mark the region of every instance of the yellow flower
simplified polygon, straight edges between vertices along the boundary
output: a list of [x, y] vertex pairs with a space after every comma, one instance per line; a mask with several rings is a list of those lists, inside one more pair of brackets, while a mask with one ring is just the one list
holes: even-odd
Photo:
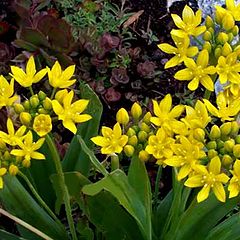
[[16, 146], [17, 144], [17, 140], [22, 139], [24, 138], [24, 134], [26, 130], [26, 126], [22, 126], [15, 132], [14, 126], [12, 121], [9, 117], [7, 120], [7, 128], [8, 134], [2, 131], [0, 131], [0, 138], [6, 143], [12, 146]]
[[172, 149], [175, 155], [165, 160], [165, 164], [171, 166], [175, 167], [179, 167], [180, 169], [178, 173], [178, 180], [180, 180], [184, 178], [192, 172], [196, 164], [199, 164], [199, 159], [203, 158], [206, 155], [204, 151], [200, 149], [197, 145], [190, 142], [186, 137], [182, 136], [180, 136], [179, 141], [180, 139], [180, 143], [174, 144], [171, 145], [171, 149]]
[[240, 98], [231, 100], [232, 99], [227, 99], [223, 92], [220, 92], [217, 97], [216, 101], [217, 103], [218, 109], [214, 106], [213, 106], [209, 100], [205, 99], [203, 99], [204, 102], [209, 112], [214, 116], [221, 118], [222, 121], [230, 121], [234, 119], [234, 118], [240, 110]]
[[240, 68], [240, 63], [237, 62], [237, 53], [235, 52], [231, 53], [226, 57], [222, 56], [219, 57], [217, 66], [216, 67], [217, 72], [219, 75], [219, 79], [221, 84], [225, 84], [228, 81], [232, 82], [230, 83], [240, 84], [240, 74], [239, 76]]
[[230, 171], [232, 174], [233, 175], [230, 181], [228, 188], [229, 192], [230, 192], [229, 197], [230, 198], [232, 198], [238, 196], [240, 191], [240, 160], [236, 160], [233, 166], [233, 172], [231, 169]]
[[72, 102], [74, 94], [75, 93], [71, 90], [70, 92], [64, 95], [62, 105], [56, 100], [52, 100], [52, 106], [54, 111], [58, 116], [58, 120], [62, 120], [63, 126], [75, 134], [76, 134], [77, 130], [75, 123], [80, 123], [85, 122], [91, 119], [92, 118], [90, 115], [86, 114], [81, 114], [86, 108], [89, 102], [89, 100], [82, 99], [78, 100], [73, 103]]
[[202, 18], [201, 14], [202, 14], [201, 10], [198, 10], [195, 15], [193, 11], [189, 6], [186, 5], [183, 10], [182, 15], [182, 19], [176, 14], [171, 14], [173, 20], [175, 24], [179, 29], [173, 29], [171, 32], [172, 35], [175, 35], [181, 38], [183, 38], [187, 36], [188, 35], [198, 36], [203, 33], [206, 29], [206, 26], [199, 26], [201, 23]]
[[116, 123], [112, 129], [108, 127], [103, 126], [101, 130], [102, 134], [102, 136], [100, 136], [92, 137], [91, 140], [97, 145], [101, 147], [101, 152], [102, 154], [106, 154], [121, 153], [128, 140], [128, 136], [126, 135], [122, 135], [122, 131], [119, 123]]
[[15, 94], [13, 97], [14, 91], [14, 79], [11, 80], [10, 83], [1, 75], [0, 76], [0, 109], [4, 106], [10, 106], [17, 100], [17, 96]]
[[116, 115], [116, 119], [118, 123], [125, 125], [127, 125], [129, 122], [129, 116], [127, 111], [125, 110], [127, 109], [122, 108], [120, 109], [119, 109]]
[[158, 46], [162, 51], [167, 53], [170, 54], [174, 54], [175, 56], [170, 59], [165, 65], [165, 69], [168, 68], [173, 67], [183, 62], [188, 58], [194, 57], [198, 52], [198, 48], [195, 46], [190, 46], [189, 48], [190, 41], [189, 37], [182, 38], [172, 35], [172, 38], [176, 46], [176, 47], [171, 46], [171, 45], [166, 43], [160, 44]]
[[31, 158], [32, 159], [35, 159], [40, 160], [45, 159], [45, 156], [43, 154], [36, 151], [37, 150], [43, 145], [45, 139], [44, 138], [40, 138], [37, 142], [33, 142], [33, 136], [31, 131], [28, 131], [23, 141], [19, 139], [18, 138], [17, 143], [20, 148], [21, 149], [14, 149], [9, 153], [17, 157], [24, 157], [24, 159], [25, 161], [30, 163]]
[[6, 168], [2, 167], [0, 169], [0, 189], [4, 188], [3, 187], [3, 178], [2, 177], [6, 174], [7, 170]]
[[52, 124], [51, 117], [48, 115], [44, 114], [40, 114], [38, 115], [34, 118], [33, 127], [34, 131], [41, 137], [42, 137], [49, 133], [52, 129]]
[[178, 80], [186, 81], [185, 80], [190, 81], [189, 85], [188, 83], [188, 88], [192, 91], [196, 90], [198, 87], [200, 82], [206, 89], [210, 90], [208, 91], [214, 91], [214, 86], [213, 81], [209, 75], [215, 74], [216, 70], [214, 66], [208, 66], [209, 59], [209, 55], [207, 50], [205, 49], [199, 53], [196, 63], [193, 59], [187, 59], [185, 60], [185, 64], [187, 68], [181, 70], [176, 73], [174, 77]]
[[216, 6], [216, 10], [219, 11], [223, 13], [227, 13], [227, 12], [231, 14], [234, 17], [235, 21], [240, 21], [240, 4], [235, 5], [234, 0], [226, 0], [226, 9], [223, 8], [219, 6]]
[[26, 87], [30, 87], [33, 83], [37, 83], [38, 82], [44, 77], [47, 72], [47, 70], [45, 69], [40, 70], [37, 74], [33, 56], [31, 56], [28, 61], [26, 67], [26, 73], [20, 68], [16, 66], [11, 66], [11, 69], [12, 73], [10, 74], [21, 86]]
[[214, 156], [216, 157], [212, 158], [209, 164], [208, 168], [204, 166], [200, 165], [195, 166], [195, 174], [189, 178], [188, 179], [184, 184], [186, 186], [191, 188], [202, 187], [197, 196], [197, 202], [201, 202], [208, 198], [210, 190], [212, 189], [215, 195], [219, 201], [224, 202], [226, 201], [226, 194], [223, 185], [224, 184], [228, 182], [229, 178], [225, 173], [221, 173], [221, 162], [219, 156]]
[[186, 112], [186, 117], [181, 119], [189, 128], [193, 128], [193, 129], [197, 128], [201, 128], [204, 129], [211, 120], [211, 118], [208, 114], [208, 112], [206, 106], [199, 100], [197, 100], [197, 101], [194, 108], [189, 106], [185, 106]]
[[178, 105], [173, 108], [172, 107], [172, 98], [170, 94], [167, 94], [161, 101], [159, 104], [156, 100], [153, 100], [153, 111], [156, 116], [150, 118], [150, 121], [155, 125], [159, 127], [163, 127], [169, 136], [170, 135], [174, 132], [178, 133], [179, 130], [182, 129], [184, 124], [181, 122], [176, 120], [182, 113], [184, 109], [184, 105]]
[[68, 67], [63, 71], [58, 61], [56, 61], [51, 70], [47, 66], [47, 69], [49, 80], [50, 85], [55, 88], [66, 88], [72, 85], [76, 82], [76, 79], [74, 79], [70, 80], [70, 79], [73, 75], [75, 70], [75, 65], [72, 65]]
[[149, 137], [148, 141], [148, 145], [146, 147], [146, 152], [153, 155], [153, 156], [157, 161], [156, 163], [160, 165], [163, 164], [165, 165], [165, 160], [172, 157], [173, 153], [173, 152], [171, 149], [171, 145], [174, 144], [174, 139], [169, 137], [168, 137], [163, 128], [159, 128], [156, 134]]

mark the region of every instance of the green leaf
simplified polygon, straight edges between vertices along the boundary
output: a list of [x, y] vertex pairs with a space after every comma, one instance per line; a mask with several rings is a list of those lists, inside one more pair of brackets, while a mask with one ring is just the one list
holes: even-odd
[[21, 184], [17, 179], [18, 178], [8, 175], [4, 176], [4, 188], [0, 192], [0, 200], [6, 210], [15, 216], [30, 224], [49, 236], [53, 238], [53, 239], [64, 240], [68, 239], [66, 231], [62, 225], [55, 222], [36, 202]]
[[23, 238], [8, 232], [4, 230], [0, 229], [0, 239], [5, 240], [28, 240], [24, 238]]
[[28, 51], [35, 51], [39, 48], [38, 47], [31, 43], [21, 39], [18, 39], [14, 40], [14, 45], [15, 45]]
[[119, 169], [117, 169], [99, 181], [93, 184], [85, 185], [82, 190], [85, 194], [92, 196], [96, 195], [103, 190], [109, 191], [120, 203], [134, 218], [137, 222], [144, 237], [144, 239], [150, 240], [148, 233], [148, 228], [149, 228], [147, 220], [148, 218], [145, 207], [134, 189], [130, 184], [127, 177], [124, 172]]
[[[69, 195], [75, 199], [81, 208], [83, 208], [83, 205], [80, 193], [83, 186], [91, 183], [87, 178], [80, 173], [78, 172], [66, 172], [68, 173], [64, 173], [65, 181], [65, 183], [68, 189]], [[53, 184], [53, 186], [57, 195], [57, 199], [55, 207], [56, 208], [56, 212], [59, 213], [61, 205], [63, 204], [63, 194], [60, 187], [59, 180], [57, 174], [55, 174], [51, 176], [51, 180]]]
[[228, 218], [224, 221], [211, 230], [206, 239], [207, 240], [231, 240], [239, 240], [240, 238], [240, 218], [239, 213], [238, 213]]
[[138, 195], [144, 207], [145, 211], [146, 218], [145, 221], [146, 221], [144, 225], [148, 227], [145, 228], [146, 234], [147, 234], [149, 239], [152, 239], [152, 228], [151, 224], [152, 208], [152, 199], [151, 188], [147, 171], [146, 172], [145, 162], [141, 161], [136, 155], [131, 158], [131, 162], [128, 173], [128, 180], [130, 184], [134, 189]]
[[83, 123], [79, 125], [77, 134], [74, 136], [62, 163], [63, 169], [65, 172], [74, 171], [80, 171], [83, 175], [88, 176], [90, 170], [91, 162], [88, 155], [83, 151], [78, 139], [77, 135], [80, 135], [88, 147], [88, 148], [93, 149], [94, 145], [90, 138], [97, 135], [102, 112], [102, 105], [99, 99], [93, 91], [88, 85], [84, 84], [80, 84], [80, 96], [85, 99], [89, 99], [89, 105], [87, 108], [86, 113], [91, 115], [93, 117], [90, 121]]

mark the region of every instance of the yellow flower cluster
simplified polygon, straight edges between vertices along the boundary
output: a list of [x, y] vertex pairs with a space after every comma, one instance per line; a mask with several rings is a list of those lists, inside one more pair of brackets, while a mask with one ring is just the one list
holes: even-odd
[[[201, 26], [202, 17], [201, 16], [201, 10], [198, 10], [195, 14], [189, 6], [185, 6], [181, 17], [175, 14], [171, 15], [175, 24], [178, 29], [174, 29], [171, 31], [171, 35], [176, 47], [170, 45], [165, 43], [159, 44], [158, 47], [164, 52], [175, 55], [165, 64], [165, 68], [173, 67], [182, 63], [187, 67], [178, 71], [174, 76], [175, 79], [182, 81], [189, 81], [188, 87], [191, 91], [195, 91], [201, 85], [208, 90], [212, 92], [214, 91], [214, 83], [219, 79], [220, 83], [223, 84], [224, 88], [229, 88], [234, 96], [239, 96], [240, 72], [240, 64], [239, 60], [240, 56], [240, 46], [235, 43], [234, 39], [238, 34], [239, 30], [235, 22], [240, 20], [240, 5], [235, 5], [234, 0], [226, 0], [226, 8], [216, 6], [216, 14], [214, 20], [209, 16], [206, 17], [205, 24]], [[189, 42], [195, 42], [198, 46], [191, 46]], [[200, 36], [200, 35], [202, 35], [202, 42]]]
[[[237, 114], [240, 110], [240, 104], [233, 106], [228, 104], [228, 99], [224, 94], [220, 94], [217, 100], [218, 108], [214, 107], [209, 101], [205, 99], [196, 101], [194, 107], [185, 105], [172, 106], [172, 98], [169, 93], [159, 102], [153, 99], [153, 108], [151, 112], [145, 112], [138, 103], [134, 103], [129, 113], [123, 107], [118, 111], [116, 117], [117, 122], [112, 129], [108, 127], [102, 127], [102, 135], [91, 138], [95, 144], [101, 147], [102, 154], [121, 154], [131, 158], [134, 154], [138, 156], [140, 160], [153, 162], [164, 167], [168, 166], [176, 168], [178, 181], [184, 180], [185, 186], [192, 188], [201, 188], [197, 196], [198, 203], [205, 200], [208, 197], [211, 189], [219, 201], [226, 202], [226, 194], [224, 186], [228, 184], [229, 196], [231, 198], [240, 194], [240, 140], [239, 125], [236, 120]], [[221, 119], [224, 123], [219, 127], [211, 123], [216, 119]]]
[[[9, 114], [7, 121], [7, 132], [0, 131], [0, 188], [3, 188], [3, 176], [8, 173], [12, 175], [16, 175], [21, 167], [30, 167], [32, 158], [38, 160], [45, 159], [44, 155], [38, 151], [44, 143], [45, 137], [52, 129], [52, 121], [57, 118], [62, 121], [63, 126], [75, 134], [77, 130], [76, 124], [90, 120], [91, 116], [87, 114], [82, 114], [87, 107], [89, 101], [84, 99], [74, 100], [74, 91], [66, 89], [76, 83], [76, 79], [71, 79], [75, 70], [75, 65], [70, 66], [63, 70], [57, 60], [52, 68], [47, 67], [37, 72], [33, 56], [31, 56], [27, 62], [25, 71], [17, 66], [11, 66], [10, 83], [5, 76], [0, 76], [0, 109], [6, 107]], [[34, 94], [33, 84], [37, 83], [43, 79], [47, 73], [48, 84], [53, 87], [51, 97], [42, 91]], [[25, 96], [24, 102], [14, 91], [14, 80], [18, 82], [23, 88], [29, 88], [31, 95], [27, 100]]]

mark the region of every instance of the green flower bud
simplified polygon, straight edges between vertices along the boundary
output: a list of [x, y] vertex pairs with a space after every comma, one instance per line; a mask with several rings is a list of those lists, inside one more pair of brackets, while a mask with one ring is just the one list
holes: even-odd
[[220, 149], [224, 147], [224, 142], [222, 140], [218, 139], [217, 142], [217, 149]]
[[234, 39], [234, 35], [232, 33], [228, 33], [228, 41], [230, 44], [233, 40]]
[[41, 107], [41, 108], [38, 109], [38, 113], [41, 114], [48, 114], [48, 111]]
[[226, 152], [224, 148], [225, 147], [221, 148], [217, 151], [222, 155], [224, 155]]
[[222, 164], [223, 166], [228, 168], [232, 163], [233, 161], [232, 157], [226, 154], [222, 157]]
[[20, 169], [16, 166], [12, 164], [11, 164], [8, 170], [9, 174], [13, 176], [16, 176], [19, 170]]
[[222, 54], [222, 48], [220, 47], [216, 47], [218, 48], [215, 48], [214, 52], [214, 56], [218, 59]]
[[233, 154], [236, 158], [240, 158], [240, 144], [236, 144], [235, 146], [234, 144], [233, 150]]
[[198, 128], [196, 129], [195, 129], [193, 133], [193, 137], [198, 141], [200, 142], [204, 142], [205, 138], [205, 133], [203, 129], [199, 128]]
[[203, 35], [203, 40], [208, 41], [210, 41], [212, 38], [212, 33], [210, 31], [206, 31]]
[[240, 135], [237, 135], [235, 138], [235, 142], [238, 144], [240, 144]]
[[217, 43], [223, 44], [222, 45], [228, 41], [228, 35], [224, 32], [219, 32], [219, 33], [216, 39], [217, 41]]
[[133, 125], [132, 128], [136, 133], [138, 133], [140, 129], [138, 125]]
[[124, 150], [123, 150], [127, 157], [129, 157], [133, 156], [135, 149], [132, 145], [126, 145], [125, 147], [124, 145]]
[[140, 132], [139, 130], [138, 137], [139, 142], [145, 142], [147, 140], [148, 136], [147, 132], [141, 130]]
[[142, 114], [142, 109], [140, 105], [136, 102], [132, 105], [131, 110], [131, 114], [134, 119], [134, 120], [138, 120]]
[[215, 140], [220, 138], [221, 134], [220, 128], [216, 125], [213, 125], [211, 129], [210, 134], [209, 136], [211, 140]]
[[227, 42], [223, 45], [222, 50], [222, 55], [226, 57], [228, 55], [232, 52], [232, 50], [231, 45]]
[[148, 112], [144, 115], [143, 120], [143, 122], [147, 123], [145, 124], [150, 124], [151, 123], [150, 118], [151, 120], [152, 114], [149, 112]]
[[0, 149], [5, 149], [6, 147], [6, 143], [2, 140], [4, 139], [0, 138]]
[[208, 152], [208, 156], [210, 160], [211, 159], [219, 154], [218, 153], [216, 150], [212, 149], [211, 148]]
[[129, 116], [127, 111], [125, 110], [127, 109], [122, 108], [120, 109], [119, 109], [116, 115], [116, 119], [118, 123], [125, 125], [127, 125], [129, 121]]
[[30, 104], [32, 108], [37, 108], [40, 103], [39, 99], [38, 99], [37, 95], [35, 95], [31, 97], [29, 101], [30, 101]]
[[207, 16], [205, 22], [205, 24], [207, 28], [214, 27], [214, 23], [212, 18], [209, 16]]
[[223, 123], [220, 127], [221, 135], [229, 136], [228, 135], [230, 134], [231, 130], [231, 122], [225, 122], [227, 123]]
[[28, 159], [24, 159], [22, 162], [22, 166], [26, 168], [29, 168], [31, 164], [31, 161]]
[[22, 124], [28, 126], [30, 126], [32, 118], [33, 117], [29, 114], [31, 113], [26, 112], [22, 112], [21, 114], [20, 112], [20, 117], [19, 117]]
[[216, 141], [212, 141], [208, 142], [206, 146], [208, 150], [209, 149], [217, 149], [217, 145]]
[[138, 142], [138, 139], [136, 135], [133, 136], [128, 139], [128, 144], [134, 146], [136, 146]]
[[49, 111], [50, 110], [52, 109], [52, 102], [50, 98], [46, 97], [43, 101], [43, 107], [44, 109]]
[[237, 135], [239, 131], [240, 126], [239, 125], [237, 121], [234, 121], [230, 123], [232, 124], [231, 128], [231, 135]]
[[14, 109], [14, 111], [18, 114], [19, 114], [25, 110], [23, 105], [18, 103], [17, 103], [13, 105]]
[[210, 54], [212, 50], [212, 46], [210, 42], [206, 41], [203, 45], [203, 49], [206, 49]]
[[25, 110], [29, 110], [30, 108], [30, 104], [29, 100], [26, 100], [23, 104], [23, 105], [25, 109]]
[[130, 137], [134, 136], [135, 134], [136, 136], [136, 133], [134, 129], [130, 127], [127, 132], [127, 136]]
[[144, 162], [149, 160], [150, 156], [145, 150], [142, 150], [140, 151], [138, 156], [141, 161], [145, 161]]
[[142, 130], [148, 133], [151, 131], [150, 126], [148, 125], [144, 122], [142, 122], [140, 128]]
[[5, 161], [9, 161], [11, 158], [10, 152], [7, 150], [6, 150], [3, 155], [3, 158]]
[[111, 171], [115, 171], [113, 170], [119, 169], [119, 159], [117, 155], [112, 155], [111, 158]]
[[42, 101], [45, 99], [47, 95], [42, 91], [39, 91], [38, 96], [39, 100]]
[[232, 30], [232, 32], [233, 36], [237, 36], [239, 32], [239, 27], [236, 25], [235, 25]]
[[209, 29], [208, 27], [208, 30], [213, 36], [215, 32], [214, 28], [210, 27]]
[[232, 139], [230, 139], [225, 142], [224, 143], [224, 149], [228, 152], [232, 152], [233, 148], [235, 144], [235, 141]]
[[235, 25], [235, 23], [234, 19], [232, 15], [228, 13], [226, 13], [223, 18], [222, 21], [222, 27], [227, 31], [231, 30]]

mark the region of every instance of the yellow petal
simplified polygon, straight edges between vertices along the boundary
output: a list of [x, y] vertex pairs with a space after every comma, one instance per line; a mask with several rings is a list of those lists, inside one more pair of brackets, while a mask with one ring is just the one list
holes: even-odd
[[198, 56], [196, 63], [198, 66], [202, 66], [204, 68], [208, 65], [209, 59], [209, 55], [207, 50], [205, 49], [201, 51]]
[[219, 117], [219, 113], [218, 109], [211, 104], [209, 100], [205, 99], [203, 99], [204, 103], [206, 106], [209, 112], [213, 115]]
[[166, 63], [164, 67], [165, 69], [176, 66], [180, 63], [182, 62], [179, 56], [175, 56], [173, 57]]
[[79, 100], [78, 100], [72, 104], [72, 107], [76, 109], [78, 113], [82, 113], [86, 108], [89, 103], [89, 100], [81, 99]]
[[193, 10], [187, 5], [186, 5], [183, 10], [182, 15], [184, 23], [189, 24], [189, 25], [194, 23], [195, 17]]
[[191, 188], [195, 188], [198, 187], [203, 186], [204, 183], [202, 183], [202, 175], [195, 175], [187, 179], [187, 181], [183, 184], [186, 186]]
[[80, 123], [88, 121], [93, 118], [89, 115], [87, 114], [80, 114], [82, 115], [78, 115], [74, 116], [74, 120], [76, 123]]
[[171, 110], [169, 114], [170, 118], [177, 118], [181, 115], [185, 108], [185, 106], [183, 105], [178, 105], [176, 106]]
[[176, 26], [181, 29], [185, 28], [186, 25], [185, 24], [180, 17], [176, 14], [171, 14], [171, 16]]
[[12, 149], [14, 150], [11, 150], [10, 154], [14, 155], [15, 156], [19, 156], [20, 157], [25, 156], [25, 154], [22, 150], [16, 149]]
[[179, 70], [174, 76], [175, 79], [184, 81], [187, 80], [191, 80], [193, 77], [192, 69], [191, 71], [189, 68], [184, 68], [186, 69]]
[[228, 187], [229, 193], [230, 191], [229, 198], [232, 198], [238, 196], [240, 191], [240, 187], [239, 184], [238, 184], [234, 182], [235, 183], [230, 183]]
[[188, 88], [192, 91], [194, 91], [198, 88], [199, 84], [199, 78], [198, 77], [194, 77], [192, 81], [190, 81], [189, 85], [188, 83]]
[[4, 188], [3, 187], [3, 180], [1, 176], [0, 178], [0, 189]]
[[95, 136], [97, 137], [92, 137], [91, 140], [92, 141], [97, 145], [103, 147], [105, 147], [109, 145], [109, 141], [104, 137], [100, 136]]
[[198, 52], [198, 48], [196, 46], [192, 46], [188, 48], [187, 51], [186, 55], [189, 57], [194, 57]]
[[179, 51], [178, 50], [177, 48], [170, 45], [171, 44], [164, 43], [163, 44], [159, 44], [158, 47], [164, 52], [170, 54], [175, 54]]
[[222, 183], [216, 182], [213, 187], [213, 191], [215, 195], [219, 201], [224, 202], [226, 201], [226, 194], [223, 186]]
[[174, 35], [180, 38], [184, 38], [188, 37], [187, 33], [185, 31], [176, 29], [172, 29], [174, 30], [171, 30], [170, 34], [173, 35]]
[[74, 134], [76, 134], [77, 130], [77, 129], [73, 121], [69, 120], [65, 120], [64, 122], [63, 120], [63, 126], [69, 130]]
[[214, 85], [212, 80], [210, 76], [209, 78], [208, 74], [207, 76], [201, 78], [200, 81], [203, 86], [208, 90], [210, 91], [214, 91]]
[[2, 167], [1, 169], [0, 167], [0, 176], [2, 176], [6, 174], [7, 170], [7, 169]]
[[13, 123], [11, 119], [9, 117], [7, 120], [7, 127], [9, 135], [14, 135], [15, 131]]
[[47, 69], [43, 69], [38, 72], [37, 73], [34, 77], [33, 79], [33, 83], [37, 83], [38, 82], [46, 75], [47, 71]]
[[101, 130], [103, 136], [107, 138], [111, 138], [113, 133], [112, 129], [108, 127], [103, 126]]
[[63, 101], [63, 105], [65, 109], [69, 108], [71, 105], [74, 94], [73, 90], [72, 90], [64, 97]]
[[30, 76], [31, 77], [33, 77], [36, 72], [35, 64], [33, 56], [31, 56], [28, 61], [26, 67], [26, 74]]
[[188, 175], [189, 175], [190, 171], [191, 173], [191, 168], [190, 164], [184, 164], [186, 165], [182, 166], [178, 174], [178, 176], [177, 176], [179, 181], [183, 179]]
[[197, 196], [197, 201], [200, 202], [201, 202], [208, 198], [210, 190], [210, 186], [208, 185], [206, 186], [204, 186], [199, 192]]
[[200, 26], [194, 29], [194, 34], [192, 34], [196, 37], [200, 35], [206, 31], [206, 26]]
[[167, 94], [161, 101], [159, 105], [159, 106], [161, 113], [169, 113], [171, 109], [172, 105], [172, 98], [170, 94]]
[[68, 80], [73, 76], [75, 69], [75, 65], [72, 65], [68, 67], [62, 72], [62, 79], [67, 80]]
[[31, 155], [31, 158], [38, 160], [42, 160], [46, 158], [45, 157], [42, 153], [37, 152], [33, 152]]
[[53, 111], [56, 112], [54, 113], [58, 115], [63, 114], [64, 110], [60, 103], [56, 100], [53, 100], [52, 103]]
[[215, 175], [219, 174], [221, 169], [221, 162], [219, 157], [217, 156], [215, 156], [215, 157], [211, 159], [209, 166], [209, 172], [211, 172]]
[[199, 10], [197, 10], [196, 15], [194, 22], [195, 26], [201, 25], [200, 24], [202, 20], [202, 12], [199, 8]]
[[113, 133], [115, 138], [120, 138], [122, 134], [122, 130], [120, 124], [118, 123], [116, 123], [113, 128]]

